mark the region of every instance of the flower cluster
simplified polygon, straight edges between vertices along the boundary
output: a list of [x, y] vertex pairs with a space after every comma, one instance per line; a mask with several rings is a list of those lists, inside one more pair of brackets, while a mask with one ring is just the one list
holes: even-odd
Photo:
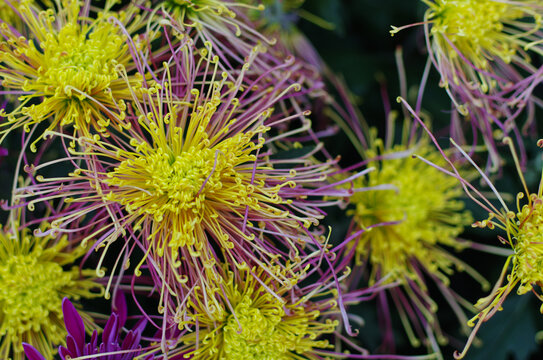
[[[467, 336], [463, 358], [481, 324], [500, 310], [506, 298], [515, 288], [519, 295], [533, 291], [542, 300], [539, 288], [543, 282], [543, 185], [533, 194], [522, 175], [529, 156], [522, 137], [535, 130], [534, 111], [543, 102], [534, 95], [543, 75], [537, 56], [541, 55], [543, 6], [537, 1], [465, 0], [423, 0], [426, 11], [422, 23], [429, 57], [417, 92], [409, 92], [401, 51], [397, 51], [402, 117], [388, 102], [389, 88], [381, 81], [386, 121], [364, 118], [342, 77], [336, 76], [303, 32], [303, 20], [324, 30], [335, 27], [302, 0], [4, 0], [0, 5], [0, 159], [10, 174], [3, 179], [10, 197], [0, 202], [5, 225], [0, 228], [0, 358], [29, 360], [277, 359], [285, 360], [362, 359], [444, 359], [447, 344]], [[488, 292], [491, 285], [464, 256], [473, 250], [507, 256], [500, 280], [489, 295], [470, 296], [463, 285], [470, 282]], [[452, 103], [452, 115], [445, 125], [431, 122], [423, 95], [433, 66]], [[507, 144], [525, 190], [517, 196], [517, 211], [507, 208], [507, 196], [498, 193], [489, 176], [503, 170], [508, 158], [500, 149]], [[499, 238], [510, 250], [463, 238], [468, 225], [505, 231]], [[365, 311], [378, 319], [379, 339], [373, 343], [358, 335], [364, 324]], [[489, 214], [487, 219], [475, 222], [466, 200], [471, 198]], [[499, 207], [471, 182], [480, 176], [492, 190]], [[442, 146], [441, 135], [453, 138], [450, 148]], [[454, 326], [441, 321], [451, 311]], [[101, 314], [105, 304], [112, 314]]]

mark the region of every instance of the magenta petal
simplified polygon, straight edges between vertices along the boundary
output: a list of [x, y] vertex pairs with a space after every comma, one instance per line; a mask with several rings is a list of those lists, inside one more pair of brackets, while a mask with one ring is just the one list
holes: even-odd
[[73, 357], [80, 356], [82, 355], [82, 351], [83, 349], [78, 347], [76, 343], [74, 338], [70, 335], [69, 334], [66, 338], [66, 347]]
[[62, 360], [70, 359], [73, 357], [69, 350], [66, 348], [62, 346], [59, 346], [59, 350], [58, 348], [59, 354]]
[[116, 342], [118, 334], [118, 317], [116, 313], [113, 313], [108, 320], [102, 334], [102, 343], [106, 345], [109, 350], [110, 345]]
[[25, 354], [28, 359], [29, 360], [46, 360], [34, 347], [26, 343], [22, 343], [23, 346]]
[[118, 291], [120, 292], [117, 292], [114, 300], [113, 312], [117, 313], [119, 317], [119, 328], [121, 328], [125, 325], [127, 317], [127, 310], [126, 299], [124, 294], [122, 291]]
[[74, 339], [77, 345], [78, 349], [83, 349], [85, 342], [85, 330], [83, 321], [79, 314], [71, 302], [66, 297], [63, 299], [62, 306], [65, 326], [67, 331]]

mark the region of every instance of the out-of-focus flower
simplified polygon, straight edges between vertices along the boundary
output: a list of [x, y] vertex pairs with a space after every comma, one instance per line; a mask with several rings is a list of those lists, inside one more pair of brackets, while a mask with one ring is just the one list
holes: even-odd
[[353, 216], [352, 231], [361, 234], [349, 244], [356, 247], [356, 262], [360, 267], [369, 263], [371, 270], [369, 277], [370, 286], [378, 280], [401, 285], [388, 291], [399, 313], [412, 346], [419, 346], [422, 342], [429, 347], [435, 335], [440, 343], [447, 342], [441, 332], [436, 315], [437, 307], [428, 290], [427, 279], [433, 280], [456, 312], [461, 323], [465, 324], [465, 316], [460, 309], [456, 295], [449, 287], [449, 276], [459, 270], [470, 269], [451, 253], [449, 249], [461, 251], [469, 244], [457, 238], [472, 221], [471, 214], [465, 209], [461, 199], [462, 190], [457, 181], [422, 161], [412, 158], [414, 154], [433, 160], [444, 167], [445, 162], [437, 151], [433, 151], [425, 138], [413, 138], [409, 142], [408, 127], [403, 137], [405, 143], [387, 145], [379, 138], [369, 139], [369, 146], [365, 153], [368, 166], [376, 168], [366, 178], [355, 180], [355, 188], [374, 188], [375, 190], [355, 193], [350, 200], [354, 208], [347, 213]]
[[[26, 342], [38, 349], [48, 359], [52, 359], [56, 346], [64, 342], [66, 332], [62, 324], [61, 303], [63, 296], [74, 300], [97, 297], [100, 293], [101, 286], [93, 280], [94, 270], [82, 270], [74, 263], [86, 251], [80, 247], [72, 248], [66, 235], [38, 237], [34, 236], [29, 228], [20, 224], [19, 221], [10, 222], [6, 228], [0, 230], [0, 357], [6, 359], [23, 360], [24, 356], [21, 342]], [[91, 318], [84, 314], [85, 321], [90, 324]]]
[[[194, 40], [199, 48], [208, 42], [224, 62], [229, 62], [235, 67], [244, 63], [244, 59], [249, 56], [253, 48], [258, 45], [264, 46], [273, 42], [256, 30], [248, 20], [244, 11], [248, 9], [262, 11], [264, 6], [237, 0], [159, 0], [152, 2], [156, 5], [154, 11], [149, 20], [163, 31], [183, 36], [188, 35]], [[261, 66], [266, 69], [277, 64], [266, 64], [267, 60], [276, 61], [276, 59], [263, 57], [256, 60], [255, 66]]]
[[314, 71], [320, 73], [324, 72], [325, 65], [315, 49], [308, 39], [298, 28], [296, 24], [300, 18], [305, 19], [327, 29], [333, 28], [333, 26], [325, 21], [301, 8], [305, 0], [264, 0], [262, 2], [265, 7], [264, 11], [250, 11], [249, 16], [255, 23], [255, 27], [265, 35], [272, 39], [276, 39], [276, 44], [269, 49], [278, 56], [285, 56], [292, 55], [310, 65]]
[[[110, 245], [121, 238], [126, 249], [130, 244], [139, 246], [146, 254], [136, 268], [136, 274], [147, 259], [162, 296], [174, 292], [179, 305], [183, 305], [185, 287], [215, 287], [218, 263], [225, 261], [236, 267], [257, 266], [285, 283], [281, 270], [287, 260], [300, 265], [300, 251], [308, 247], [317, 251], [324, 240], [322, 235], [313, 236], [308, 230], [324, 216], [323, 207], [337, 204], [350, 191], [336, 188], [327, 182], [327, 176], [337, 171], [334, 162], [318, 162], [314, 156], [322, 149], [322, 144], [309, 143], [305, 150], [298, 149], [301, 144], [289, 141], [290, 137], [305, 135], [310, 124], [296, 108], [286, 109], [288, 116], [273, 110], [280, 99], [288, 99], [296, 89], [296, 85], [288, 86], [288, 73], [271, 85], [244, 73], [259, 52], [254, 51], [243, 69], [228, 72], [210, 49], [196, 49], [190, 39], [185, 39], [165, 68], [174, 70], [152, 75], [163, 85], [140, 89], [142, 101], [134, 98], [135, 114], [128, 116], [131, 127], [107, 139], [61, 137], [79, 142], [80, 149], [71, 149], [71, 156], [86, 160], [67, 176], [48, 179], [38, 176], [39, 183], [20, 188], [16, 199], [30, 206], [46, 199], [58, 199], [69, 203], [69, 208], [52, 222], [52, 231], [69, 232], [78, 231], [74, 221], [92, 218], [80, 226], [86, 229], [98, 225], [83, 242], [96, 238], [95, 249], [104, 248], [97, 271], [102, 275], [101, 265]], [[58, 159], [38, 166], [44, 169], [62, 161]], [[122, 267], [128, 264], [126, 258], [115, 263]], [[335, 196], [331, 201], [324, 196]]]
[[[467, 303], [449, 287], [450, 283], [449, 277], [456, 271], [465, 271], [487, 288], [490, 284], [469, 266], [452, 254], [451, 250], [459, 251], [471, 246], [469, 242], [458, 239], [464, 228], [472, 222], [471, 214], [465, 209], [461, 197], [463, 193], [460, 184], [432, 166], [414, 157], [415, 155], [432, 159], [441, 166], [448, 165], [439, 152], [431, 148], [429, 140], [407, 116], [402, 122], [396, 122], [397, 114], [386, 106], [386, 137], [379, 139], [376, 128], [369, 128], [362, 117], [350, 102], [343, 85], [339, 82], [337, 87], [343, 99], [343, 105], [334, 106], [338, 111], [337, 122], [344, 128], [361, 158], [363, 166], [374, 169], [365, 176], [354, 180], [354, 189], [364, 189], [350, 197], [352, 208], [346, 212], [353, 217], [349, 232], [349, 241], [345, 241], [346, 247], [354, 249], [356, 262], [349, 288], [356, 288], [361, 279], [367, 278], [370, 285], [378, 282], [399, 285], [379, 294], [381, 324], [383, 328], [384, 350], [392, 350], [394, 343], [389, 297], [393, 302], [412, 346], [424, 345], [431, 351], [440, 354], [438, 343], [444, 344], [447, 340], [440, 327], [437, 314], [437, 304], [430, 294], [429, 283], [434, 283], [443, 295], [468, 334], [467, 318], [461, 305]], [[360, 273], [369, 267], [371, 271], [368, 277]], [[400, 127], [401, 134], [394, 133]]]
[[[143, 41], [134, 32], [141, 26], [137, 8], [133, 6], [124, 11], [114, 13], [109, 10], [116, 1], [108, 0], [104, 9], [96, 14], [90, 14], [90, 1], [81, 2], [74, 0], [59, 2], [59, 9], [40, 10], [29, 0], [5, 0], [8, 5], [16, 7], [28, 33], [24, 36], [6, 23], [0, 24], [2, 39], [0, 50], [2, 94], [19, 95], [20, 104], [8, 114], [4, 111], [0, 111], [4, 119], [0, 125], [0, 140], [13, 130], [22, 126], [28, 132], [31, 125], [49, 120], [48, 131], [72, 125], [74, 132], [84, 137], [97, 132], [107, 136], [108, 126], [121, 130], [126, 108], [125, 100], [131, 98], [131, 93], [125, 79], [119, 76], [120, 69], [134, 70], [133, 52], [143, 49]], [[141, 75], [129, 75], [130, 86], [136, 86]], [[35, 142], [30, 148], [35, 151]]]
[[[385, 184], [392, 186], [388, 189], [358, 192], [349, 199], [355, 208], [346, 212], [352, 216], [359, 228], [365, 228], [380, 224], [391, 224], [377, 227], [363, 234], [356, 244], [357, 263], [361, 265], [367, 260], [373, 265], [373, 271], [370, 277], [371, 284], [380, 276], [387, 276], [390, 281], [406, 278], [422, 280], [418, 273], [419, 267], [427, 269], [446, 283], [453, 264], [448, 253], [440, 247], [446, 246], [459, 250], [465, 247], [456, 238], [463, 230], [465, 226], [471, 224], [472, 218], [460, 198], [463, 193], [457, 181], [425, 163], [411, 157], [415, 153], [442, 166], [446, 163], [437, 151], [433, 150], [427, 139], [422, 139], [410, 144], [394, 144], [389, 148], [385, 148], [382, 140], [375, 137], [366, 153], [368, 160], [367, 166], [376, 168], [364, 178], [355, 180], [355, 186], [360, 188], [375, 187]], [[417, 264], [412, 264], [415, 259]]]
[[[67, 360], [82, 358], [89, 359], [126, 360], [136, 359], [139, 360], [151, 360], [155, 358], [154, 354], [157, 350], [155, 346], [144, 350], [140, 344], [142, 333], [146, 325], [146, 321], [141, 321], [131, 330], [129, 330], [121, 342], [121, 333], [127, 319], [127, 312], [125, 300], [123, 295], [119, 293], [116, 298], [115, 304], [115, 308], [107, 322], [101, 336], [102, 340], [100, 341], [96, 330], [93, 331], [90, 342], [86, 342], [85, 327], [82, 317], [75, 308], [68, 298], [64, 298], [62, 302], [62, 309], [65, 327], [67, 333], [66, 342], [67, 346], [59, 346], [59, 355], [62, 360]], [[28, 360], [46, 360], [51, 358], [29, 344], [24, 342], [23, 347]]]
[[[536, 68], [533, 64], [532, 57], [543, 54], [543, 48], [541, 44], [543, 6], [540, 1], [457, 0], [422, 0], [428, 7], [423, 22], [425, 30], [428, 50], [430, 58], [441, 77], [441, 84], [447, 91], [460, 114], [472, 122], [476, 131], [474, 138], [482, 137], [491, 157], [487, 170], [496, 170], [502, 162], [496, 147], [496, 140], [514, 133], [523, 157], [523, 147], [516, 119], [523, 111], [528, 115], [524, 126], [525, 130], [534, 125], [534, 103], [532, 94], [535, 86], [543, 80], [543, 68]], [[400, 28], [393, 27], [392, 34], [411, 25]]]

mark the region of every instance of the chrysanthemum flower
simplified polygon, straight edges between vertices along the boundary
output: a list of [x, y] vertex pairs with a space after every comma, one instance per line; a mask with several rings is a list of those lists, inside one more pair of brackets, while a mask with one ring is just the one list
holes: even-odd
[[[86, 332], [84, 323], [82, 318], [68, 298], [64, 298], [62, 302], [62, 309], [65, 327], [67, 332], [66, 342], [67, 346], [59, 346], [59, 356], [63, 360], [77, 359], [81, 357], [88, 359], [129, 360], [135, 359], [140, 360], [151, 360], [155, 358], [153, 354], [156, 350], [151, 349], [148, 353], [140, 344], [142, 333], [146, 325], [146, 321], [141, 321], [131, 330], [127, 332], [122, 343], [120, 335], [127, 319], [127, 312], [125, 300], [121, 293], [117, 295], [115, 303], [116, 308], [108, 320], [101, 336], [102, 340], [100, 343], [97, 331], [93, 330], [90, 342], [86, 342], [85, 335]], [[30, 344], [24, 343], [23, 347], [28, 360], [45, 360], [51, 359]]]
[[[339, 322], [328, 316], [338, 313], [335, 290], [326, 290], [326, 284], [317, 284], [302, 288], [298, 287], [299, 278], [291, 278], [292, 284], [277, 283], [260, 268], [240, 270], [224, 271], [220, 283], [215, 291], [205, 294], [198, 288], [187, 305], [186, 314], [190, 320], [185, 325], [195, 326], [194, 331], [184, 332], [178, 339], [178, 349], [172, 352], [188, 358], [199, 359], [319, 359], [333, 348], [327, 339], [320, 339], [323, 335], [333, 333]], [[212, 308], [204, 303], [214, 303]]]
[[[29, 228], [12, 222], [4, 229], [0, 229], [0, 357], [4, 359], [24, 360], [22, 342], [28, 343], [38, 349], [48, 359], [53, 358], [56, 346], [64, 342], [66, 332], [62, 324], [61, 301], [65, 296], [73, 300], [96, 297], [102, 287], [93, 280], [94, 270], [81, 270], [74, 262], [85, 253], [83, 248], [73, 249], [65, 235], [58, 237], [54, 236], [38, 237], [34, 236]], [[85, 314], [85, 321], [90, 322], [90, 317]]]
[[[477, 131], [474, 137], [482, 136], [491, 156], [491, 161], [488, 170], [496, 170], [501, 164], [495, 138], [500, 139], [510, 134], [521, 140], [515, 119], [522, 113], [526, 112], [527, 120], [524, 126], [525, 131], [534, 124], [533, 109], [535, 105], [532, 93], [535, 87], [542, 80], [543, 68], [536, 68], [532, 63], [532, 57], [543, 54], [543, 49], [541, 45], [543, 5], [537, 1], [461, 0], [422, 0], [428, 6], [423, 23], [425, 30], [428, 50], [430, 58], [441, 77], [441, 84], [447, 91], [459, 112], [470, 120]], [[398, 32], [399, 28], [393, 28], [392, 33]]]
[[[0, 112], [4, 119], [0, 125], [0, 141], [13, 129], [21, 127], [28, 131], [31, 125], [49, 120], [48, 130], [73, 126], [74, 132], [86, 137], [97, 131], [107, 137], [107, 129], [109, 125], [117, 129], [122, 129], [126, 107], [125, 100], [131, 98], [131, 93], [125, 80], [119, 76], [119, 69], [134, 69], [132, 53], [142, 49], [144, 43], [135, 32], [140, 25], [136, 7], [130, 7], [125, 11], [114, 13], [109, 10], [115, 1], [107, 0], [105, 9], [97, 14], [90, 14], [90, 1], [81, 2], [76, 0], [58, 2], [59, 9], [40, 10], [28, 0], [5, 0], [8, 4], [16, 8], [21, 20], [28, 29], [24, 36], [5, 22], [0, 23], [0, 33], [2, 37], [0, 48], [0, 79], [2, 83], [2, 93], [19, 95], [20, 104], [8, 114], [4, 111]], [[138, 75], [130, 75], [130, 86], [137, 86]], [[35, 150], [35, 143], [30, 147]]]
[[432, 278], [464, 324], [466, 319], [458, 305], [457, 296], [449, 287], [449, 276], [457, 270], [471, 269], [449, 252], [451, 248], [459, 252], [468, 246], [466, 242], [459, 241], [458, 237], [473, 220], [461, 199], [462, 190], [457, 181], [429, 165], [411, 156], [416, 154], [444, 165], [444, 161], [439, 153], [431, 148], [427, 140], [423, 138], [413, 141], [386, 147], [381, 139], [373, 138], [365, 154], [368, 160], [367, 165], [376, 168], [364, 178], [355, 180], [355, 188], [375, 188], [375, 190], [354, 193], [349, 202], [355, 207], [346, 213], [353, 216], [352, 232], [360, 235], [353, 238], [349, 246], [356, 246], [356, 263], [360, 266], [369, 264], [371, 269], [369, 280], [370, 284], [380, 281], [397, 284], [401, 287], [389, 289], [389, 293], [397, 308], [412, 346], [419, 346], [421, 341], [428, 345], [425, 340], [436, 336], [439, 343], [447, 341], [442, 334], [436, 317], [437, 305], [428, 292], [427, 278]]
[[[375, 169], [365, 177], [354, 180], [354, 188], [361, 188], [365, 191], [357, 192], [349, 199], [351, 207], [346, 213], [352, 216], [347, 247], [355, 250], [356, 262], [350, 288], [356, 288], [361, 279], [367, 278], [370, 284], [379, 282], [398, 285], [378, 295], [380, 306], [380, 322], [383, 327], [383, 340], [385, 349], [391, 349], [394, 345], [389, 301], [392, 300], [412, 346], [426, 345], [429, 350], [440, 354], [438, 343], [444, 344], [447, 339], [440, 328], [437, 315], [437, 305], [429, 291], [429, 284], [436, 285], [464, 328], [465, 333], [469, 332], [466, 324], [467, 318], [461, 305], [467, 303], [449, 287], [450, 283], [449, 277], [456, 271], [466, 271], [486, 288], [490, 285], [477, 273], [450, 252], [459, 251], [471, 246], [468, 242], [459, 240], [459, 236], [472, 219], [461, 198], [463, 194], [460, 184], [437, 169], [418, 159], [413, 158], [415, 154], [434, 160], [442, 166], [447, 165], [440, 153], [432, 148], [429, 141], [407, 117], [402, 122], [396, 123], [397, 112], [391, 111], [387, 112], [387, 133], [384, 139], [378, 138], [376, 128], [369, 128], [348, 99], [344, 99], [344, 110], [339, 113], [343, 122], [339, 122], [344, 129], [354, 129], [347, 133], [359, 153], [363, 165]], [[371, 271], [369, 276], [360, 273], [369, 267]], [[401, 134], [394, 134], [397, 127], [402, 129]]]
[[[80, 150], [71, 149], [72, 156], [64, 160], [87, 159], [67, 176], [48, 179], [38, 176], [38, 184], [20, 188], [17, 199], [30, 206], [45, 199], [63, 199], [71, 206], [52, 223], [53, 231], [78, 231], [73, 222], [83, 219], [93, 219], [79, 226], [86, 228], [99, 225], [84, 241], [97, 237], [96, 248], [105, 247], [102, 260], [110, 245], [118, 239], [142, 248], [147, 253], [136, 269], [136, 274], [146, 259], [150, 261], [162, 294], [172, 291], [170, 287], [214, 287], [217, 264], [226, 261], [239, 268], [252, 264], [263, 268], [270, 274], [276, 273], [276, 260], [299, 262], [299, 251], [307, 246], [318, 249], [323, 239], [308, 232], [309, 228], [325, 215], [321, 207], [336, 204], [337, 200], [326, 200], [323, 196], [347, 197], [348, 191], [334, 188], [326, 182], [327, 175], [336, 172], [333, 162], [318, 163], [313, 157], [321, 150], [321, 144], [313, 144], [300, 153], [288, 139], [303, 133], [311, 126], [304, 112], [297, 112], [296, 108], [284, 109], [289, 115], [273, 111], [280, 99], [288, 98], [295, 89], [286, 85], [288, 74], [271, 85], [245, 73], [258, 53], [256, 49], [241, 71], [223, 72], [223, 65], [210, 49], [198, 49], [186, 38], [165, 68], [172, 68], [162, 75], [154, 74], [163, 84], [141, 90], [142, 101], [134, 97], [135, 114], [129, 118], [131, 127], [109, 139], [79, 138]], [[37, 169], [55, 165], [63, 160], [54, 160], [49, 164], [41, 164]], [[127, 265], [128, 258], [118, 262], [119, 266]], [[176, 299], [182, 304], [184, 296], [181, 292]], [[107, 218], [111, 220], [109, 225], [101, 226]], [[63, 139], [76, 140], [66, 134]]]
[[[451, 266], [450, 255], [438, 247], [446, 246], [461, 250], [464, 246], [455, 239], [472, 220], [470, 213], [464, 209], [464, 203], [459, 199], [463, 193], [456, 180], [447, 176], [438, 170], [412, 157], [414, 153], [437, 163], [446, 164], [440, 154], [432, 148], [426, 139], [422, 139], [412, 144], [397, 144], [385, 149], [382, 139], [374, 139], [373, 143], [366, 153], [369, 160], [367, 166], [377, 168], [365, 177], [355, 180], [355, 187], [378, 187], [384, 184], [392, 185], [386, 190], [357, 192], [349, 199], [355, 208], [349, 211], [359, 228], [367, 228], [379, 224], [392, 224], [378, 227], [361, 235], [357, 245], [357, 263], [362, 264], [367, 257], [373, 266], [371, 282], [375, 282], [377, 274], [387, 275], [390, 281], [406, 278], [419, 279], [418, 270], [420, 266], [430, 270], [445, 282]], [[417, 265], [413, 264], [413, 259], [417, 259]]]

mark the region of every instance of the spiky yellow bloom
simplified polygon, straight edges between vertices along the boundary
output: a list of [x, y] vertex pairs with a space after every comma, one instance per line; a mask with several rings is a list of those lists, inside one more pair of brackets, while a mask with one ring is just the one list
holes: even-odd
[[[26, 38], [5, 24], [0, 24], [0, 33], [5, 39], [0, 45], [0, 77], [5, 93], [19, 94], [20, 105], [9, 114], [1, 113], [6, 119], [0, 126], [4, 128], [0, 132], [2, 140], [11, 130], [23, 126], [27, 132], [32, 125], [49, 119], [48, 130], [71, 125], [78, 134], [87, 136], [97, 131], [107, 136], [108, 124], [119, 129], [123, 127], [126, 105], [124, 101], [132, 96], [127, 84], [119, 75], [119, 69], [135, 67], [131, 53], [142, 49], [143, 43], [136, 34], [132, 40], [125, 34], [133, 34], [138, 26], [137, 7], [131, 7], [125, 12], [113, 13], [109, 9], [115, 1], [108, 0], [104, 11], [90, 17], [88, 4], [73, 0], [63, 1], [57, 11], [50, 9], [42, 11], [26, 0], [11, 0], [18, 10], [29, 33]], [[130, 76], [130, 87], [138, 84], [138, 76]], [[122, 24], [129, 26], [124, 29]]]
[[377, 138], [372, 149], [366, 151], [369, 159], [379, 156], [380, 160], [369, 161], [368, 166], [377, 168], [366, 177], [357, 179], [356, 187], [374, 187], [385, 184], [393, 185], [389, 190], [366, 191], [355, 193], [350, 201], [356, 207], [349, 212], [360, 227], [365, 228], [381, 223], [390, 225], [376, 227], [361, 236], [356, 249], [359, 264], [368, 258], [373, 267], [371, 282], [376, 281], [376, 272], [388, 277], [391, 282], [406, 278], [421, 280], [413, 263], [414, 259], [427, 270], [448, 284], [447, 274], [451, 273], [454, 262], [446, 251], [439, 247], [443, 245], [459, 250], [464, 247], [455, 238], [473, 221], [470, 213], [464, 210], [464, 205], [460, 198], [463, 193], [456, 179], [450, 177], [433, 167], [411, 156], [415, 153], [443, 167], [445, 161], [439, 153], [433, 149], [427, 141], [422, 141], [411, 147], [399, 144], [385, 150], [381, 140]]
[[[187, 307], [190, 320], [180, 326], [197, 326], [193, 331], [184, 333], [179, 339], [179, 353], [192, 359], [227, 360], [241, 359], [246, 360], [269, 359], [294, 360], [301, 359], [322, 359], [314, 353], [332, 347], [327, 340], [317, 339], [324, 334], [332, 334], [339, 322], [330, 319], [319, 321], [321, 316], [337, 312], [335, 300], [330, 299], [313, 302], [296, 288], [298, 279], [293, 278], [290, 286], [278, 285], [261, 270], [254, 268], [234, 273], [230, 272], [223, 278], [219, 288], [205, 297], [199, 293], [192, 298]], [[214, 311], [210, 313], [208, 305], [203, 302], [210, 302]]]
[[[29, 343], [41, 352], [48, 359], [52, 359], [58, 345], [65, 342], [66, 332], [63, 321], [61, 304], [64, 296], [73, 300], [96, 297], [102, 287], [93, 280], [94, 270], [81, 270], [73, 263], [86, 251], [78, 247], [72, 250], [66, 235], [59, 238], [53, 236], [35, 237], [28, 228], [17, 230], [17, 224], [10, 229], [0, 229], [0, 357], [3, 359], [24, 360], [22, 342]], [[86, 316], [89, 322], [91, 317]]]
[[[22, 188], [18, 202], [30, 197], [29, 206], [46, 199], [61, 199], [70, 204], [70, 208], [50, 224], [56, 232], [73, 232], [74, 219], [94, 219], [96, 227], [82, 241], [97, 240], [96, 250], [104, 247], [97, 271], [103, 277], [102, 262], [113, 242], [122, 241], [127, 246], [140, 246], [146, 254], [136, 266], [135, 273], [143, 266], [153, 268], [157, 283], [164, 284], [160, 293], [166, 297], [177, 291], [176, 300], [182, 306], [186, 288], [215, 286], [216, 269], [222, 260], [240, 268], [259, 265], [269, 273], [277, 272], [271, 264], [280, 258], [299, 263], [300, 251], [319, 249], [325, 239], [321, 236], [313, 236], [308, 231], [324, 216], [321, 207], [335, 202], [322, 200], [329, 192], [338, 193], [324, 180], [335, 171], [334, 161], [320, 162], [313, 156], [322, 148], [312, 143], [313, 151], [287, 158], [274, 157], [276, 146], [286, 150], [294, 146], [288, 139], [306, 133], [311, 124], [303, 118], [307, 113], [293, 108], [275, 111], [279, 100], [289, 97], [299, 86], [286, 84], [289, 73], [285, 72], [272, 86], [264, 79], [255, 80], [249, 70], [261, 51], [257, 47], [239, 71], [220, 71], [224, 64], [218, 56], [214, 56], [211, 48], [196, 48], [191, 38], [184, 38], [171, 61], [175, 63], [154, 74], [153, 78], [162, 79], [162, 83], [140, 88], [134, 95], [133, 116], [127, 117], [131, 127], [108, 138], [74, 138], [64, 133], [63, 138], [76, 141], [81, 145], [70, 154], [87, 160], [66, 176], [47, 179], [37, 175], [38, 183]], [[285, 126], [291, 124], [292, 128], [285, 132]], [[115, 262], [122, 265], [126, 259]]]
[[[388, 295], [393, 302], [411, 345], [417, 347], [423, 344], [433, 351], [440, 352], [436, 344], [445, 344], [448, 340], [440, 327], [437, 315], [438, 306], [428, 287], [429, 278], [445, 298], [459, 320], [463, 332], [468, 333], [467, 318], [461, 305], [466, 304], [450, 287], [450, 276], [457, 271], [465, 271], [485, 288], [489, 287], [489, 283], [473, 269], [456, 257], [451, 250], [459, 251], [472, 245], [457, 238], [472, 221], [471, 213], [464, 208], [462, 188], [456, 179], [442, 172], [440, 168], [451, 168], [447, 162], [438, 151], [432, 148], [428, 137], [424, 137], [409, 119], [404, 119], [401, 136], [394, 133], [396, 112], [390, 112], [388, 118], [388, 131], [385, 140], [378, 139], [375, 127], [362, 132], [364, 126], [358, 125], [350, 136], [355, 140], [359, 136], [366, 136], [358, 142], [353, 142], [371, 170], [364, 179], [354, 179], [354, 187], [367, 190], [356, 192], [349, 201], [353, 207], [348, 213], [354, 217], [351, 225], [353, 241], [347, 245], [355, 250], [357, 265], [369, 264], [371, 271], [368, 280], [372, 284], [400, 285], [390, 288], [380, 299], [386, 303]], [[385, 331], [392, 331], [392, 322], [387, 308], [383, 325]], [[395, 138], [401, 140], [394, 144]], [[366, 268], [359, 266], [355, 270]]]
[[513, 4], [491, 0], [467, 0], [461, 1], [439, 0], [435, 2], [424, 1], [429, 7], [427, 17], [432, 23], [431, 35], [435, 37], [442, 47], [450, 49], [450, 55], [457, 58], [458, 54], [452, 49], [451, 44], [447, 42], [443, 36], [447, 37], [450, 41], [463, 55], [477, 66], [483, 69], [488, 67], [488, 58], [495, 56], [509, 64], [512, 57], [521, 49], [523, 44], [518, 41], [517, 34], [511, 34], [511, 25], [529, 14], [534, 16], [534, 26], [536, 30], [541, 24], [541, 15], [535, 14], [531, 11], [527, 12], [517, 3]]

